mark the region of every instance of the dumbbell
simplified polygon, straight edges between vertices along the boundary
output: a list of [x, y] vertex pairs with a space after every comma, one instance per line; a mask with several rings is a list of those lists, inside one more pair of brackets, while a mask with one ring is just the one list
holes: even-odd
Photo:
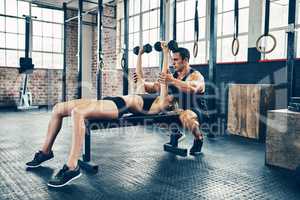
[[[145, 53], [150, 53], [152, 50], [152, 46], [149, 44], [147, 44], [143, 46], [143, 49]], [[138, 46], [134, 47], [133, 51], [135, 55], [138, 55], [140, 50], [140, 48], [141, 47]]]
[[[175, 40], [171, 40], [170, 42], [169, 40], [168, 47], [172, 52], [173, 52], [177, 50], [178, 49], [178, 45], [176, 41]], [[161, 50], [162, 52], [161, 43], [159, 40], [158, 43], [157, 41], [154, 45], [154, 48], [155, 50], [160, 52]]]

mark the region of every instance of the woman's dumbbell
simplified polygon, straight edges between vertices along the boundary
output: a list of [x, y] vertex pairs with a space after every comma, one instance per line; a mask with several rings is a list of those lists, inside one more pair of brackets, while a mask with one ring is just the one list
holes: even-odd
[[[176, 41], [175, 40], [171, 40], [170, 42], [169, 40], [168, 47], [172, 52], [173, 52], [177, 50], [178, 49], [178, 45]], [[160, 52], [161, 50], [162, 52], [161, 43], [159, 40], [158, 43], [157, 41], [154, 45], [154, 48], [155, 50]]]
[[[150, 53], [152, 50], [152, 46], [149, 44], [147, 44], [143, 46], [143, 49], [145, 53]], [[140, 50], [140, 48], [141, 47], [138, 46], [134, 47], [133, 51], [135, 55], [138, 55]]]

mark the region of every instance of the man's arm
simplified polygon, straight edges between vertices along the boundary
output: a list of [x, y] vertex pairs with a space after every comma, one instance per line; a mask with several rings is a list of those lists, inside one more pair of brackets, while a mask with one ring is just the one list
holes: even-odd
[[172, 78], [172, 81], [171, 79], [170, 84], [172, 84], [176, 87], [181, 91], [187, 93], [204, 93], [205, 91], [205, 85], [204, 78], [201, 74], [200, 72], [193, 72], [187, 79], [186, 81], [179, 80], [175, 78]]

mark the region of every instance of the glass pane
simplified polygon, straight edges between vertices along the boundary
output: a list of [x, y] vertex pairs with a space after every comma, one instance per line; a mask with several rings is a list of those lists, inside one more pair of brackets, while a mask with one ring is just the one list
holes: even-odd
[[4, 0], [0, 0], [0, 14], [5, 14], [4, 4]]
[[133, 37], [134, 37], [133, 40], [134, 40], [133, 43], [133, 47], [139, 46], [139, 33], [135, 33]]
[[158, 37], [158, 29], [153, 29], [149, 31], [149, 41], [152, 45], [153, 44], [159, 40]]
[[134, 24], [133, 31], [136, 32], [140, 30], [139, 26], [140, 28], [140, 22], [139, 17], [141, 16], [137, 15], [139, 16], [135, 16], [134, 19]]
[[240, 9], [239, 16], [239, 31], [240, 33], [244, 32], [248, 32], [248, 28], [249, 22], [248, 24], [249, 19], [248, 21], [249, 17], [249, 9], [242, 9], [241, 11]]
[[129, 50], [131, 50], [133, 49], [133, 34], [129, 34], [129, 48], [128, 46]]
[[234, 28], [234, 12], [226, 12], [228, 13], [224, 13], [223, 16], [223, 35], [233, 34]]
[[53, 52], [56, 52], [61, 53], [62, 51], [62, 40], [60, 39], [53, 39]]
[[159, 54], [155, 54], [157, 55], [151, 57], [150, 59], [149, 57], [149, 67], [158, 67], [159, 65]]
[[6, 32], [17, 33], [18, 26], [17, 19], [9, 17], [6, 17]]
[[33, 35], [38, 36], [42, 36], [42, 22], [34, 21], [33, 22], [32, 26], [33, 30]]
[[129, 16], [133, 15], [134, 11], [134, 0], [129, 0]]
[[62, 28], [63, 30], [63, 25], [55, 24], [53, 24], [53, 37], [58, 38], [63, 38], [63, 33]]
[[151, 16], [150, 24], [150, 27], [148, 28], [154, 28], [158, 27], [158, 11], [156, 10], [152, 11], [148, 14]]
[[5, 54], [5, 50], [1, 50], [0, 48], [0, 66], [6, 66], [5, 59], [6, 59], [5, 56], [6, 58]]
[[240, 9], [242, 7], [249, 7], [249, 0], [239, 0], [239, 5]]
[[[193, 0], [189, 0], [185, 2], [185, 20], [193, 19], [195, 14], [195, 1]], [[199, 9], [199, 6], [198, 7]]]
[[223, 0], [218, 0], [218, 13], [222, 12], [223, 8]]
[[8, 67], [18, 67], [19, 64], [18, 51], [10, 50], [6, 50], [6, 63]]
[[225, 4], [225, 0], [224, 1], [223, 8], [223, 12], [226, 11], [233, 10], [234, 8], [234, 0], [226, 0], [226, 2]]
[[[221, 62], [222, 60], [222, 40], [221, 39], [217, 39], [217, 62]], [[209, 48], [208, 49], [209, 51]]]
[[61, 23], [65, 23], [63, 22], [64, 18], [64, 15], [62, 11], [56, 10], [52, 10], [53, 14], [53, 22]]
[[158, 2], [161, 0], [151, 0], [150, 5], [150, 9], [156, 8], [160, 7], [160, 3]]
[[247, 61], [248, 47], [248, 36], [239, 36], [240, 46], [239, 52], [237, 56], [235, 57], [235, 61]]
[[43, 36], [50, 37], [52, 37], [52, 24], [50, 23], [44, 23], [43, 21], [42, 25], [43, 29]]
[[149, 12], [148, 12], [144, 14], [143, 13], [142, 19], [143, 17], [143, 24], [142, 27], [143, 25], [143, 30], [149, 29]]
[[[271, 2], [270, 7], [270, 28], [280, 27], [287, 26], [288, 20], [288, 6], [285, 6], [281, 4]], [[278, 17], [278, 15], [280, 12], [280, 17]]]
[[140, 13], [140, 0], [134, 0], [134, 14], [136, 14]]
[[18, 49], [22, 49], [25, 50], [25, 35], [20, 35], [19, 33], [18, 38]]
[[128, 64], [129, 66], [127, 67], [132, 68], [136, 67], [135, 66], [133, 58], [134, 56], [132, 51], [130, 51], [129, 54], [128, 58], [129, 56], [128, 60], [129, 58]]
[[17, 49], [18, 47], [18, 41], [17, 43], [18, 39], [17, 34], [13, 34], [7, 33], [6, 36], [6, 48], [10, 48]]
[[53, 67], [53, 63], [52, 60], [53, 62], [52, 55], [53, 54], [47, 53], [43, 53], [43, 68], [52, 68]]
[[33, 36], [33, 51], [42, 51], [42, 37]]
[[231, 48], [232, 38], [223, 38], [222, 41], [222, 62], [234, 61], [234, 56], [232, 55]]
[[194, 21], [192, 20], [185, 22], [185, 41], [193, 41], [194, 39], [194, 30], [193, 32], [194, 28]]
[[59, 54], [53, 54], [53, 68], [59, 69], [63, 68], [63, 55]]
[[147, 0], [142, 0], [142, 11], [144, 11], [149, 10], [149, 2], [151, 1]]
[[41, 68], [42, 66], [42, 53], [34, 52], [32, 54], [32, 60], [34, 61], [32, 61], [35, 66], [33, 67], [37, 68]]
[[129, 33], [132, 33], [134, 28], [134, 22], [133, 17], [130, 17], [129, 20]]
[[42, 11], [42, 17], [44, 18], [41, 18], [45, 21], [51, 21], [52, 23], [53, 19], [52, 14], [52, 10], [43, 8]]
[[54, 39], [50, 38], [43, 38], [43, 51], [47, 51], [52, 52], [52, 45], [53, 41], [52, 40]]
[[180, 42], [184, 41], [184, 23], [178, 23], [177, 26], [177, 31], [176, 29], [177, 33], [176, 31], [177, 35], [177, 41]]
[[151, 55], [147, 54], [146, 55], [145, 54], [142, 62], [144, 63], [142, 63], [142, 67], [149, 67], [149, 62], [150, 56]]
[[32, 11], [32, 16], [38, 17], [36, 18], [39, 20], [43, 19], [42, 18], [42, 9], [38, 7], [33, 6], [31, 7]]
[[222, 22], [223, 18], [222, 20], [223, 14], [218, 14], [217, 24], [218, 22], [217, 29], [217, 36], [221, 36], [222, 34]]
[[17, 1], [15, 0], [9, 0], [9, 1], [7, 0], [6, 3], [6, 15], [18, 16], [17, 15]]
[[25, 34], [25, 20], [23, 19], [18, 19], [18, 33]]
[[0, 16], [0, 31], [5, 31], [5, 17]]
[[206, 19], [204, 18], [200, 18], [199, 21], [199, 39], [204, 39], [205, 38], [206, 26], [205, 27], [206, 23], [205, 25], [206, 20], [205, 22]]
[[177, 2], [176, 13], [177, 11], [176, 15], [177, 13], [176, 17], [177, 17], [176, 21], [177, 19], [177, 22], [181, 22], [184, 21], [184, 11], [183, 13], [184, 7], [184, 2]]
[[145, 44], [149, 43], [149, 31], [143, 31], [143, 39], [142, 43]]
[[199, 17], [202, 17], [206, 16], [206, 0], [200, 0], [198, 3], [198, 11]]
[[22, 17], [24, 15], [29, 15], [29, 4], [28, 2], [18, 1], [18, 16]]
[[5, 33], [0, 33], [0, 46], [1, 48], [5, 48]]
[[25, 57], [25, 51], [20, 51], [19, 49], [18, 54], [19, 59], [21, 57]]

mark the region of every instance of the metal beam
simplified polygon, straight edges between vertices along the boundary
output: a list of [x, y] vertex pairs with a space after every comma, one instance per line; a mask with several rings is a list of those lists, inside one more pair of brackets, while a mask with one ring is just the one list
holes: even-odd
[[[216, 68], [217, 48], [217, 14], [218, 8], [217, 3], [218, 5], [218, 0], [210, 0], [210, 37], [209, 42], [210, 40], [209, 49], [209, 81], [210, 87], [208, 88], [208, 92], [210, 96], [214, 96], [215, 92], [213, 87], [211, 86], [214, 86], [216, 82]], [[209, 101], [209, 110], [216, 110], [216, 103], [215, 98], [211, 98]], [[211, 121], [209, 122], [213, 123], [216, 120], [215, 115], [212, 115]]]
[[124, 52], [123, 59], [124, 63], [123, 70], [123, 95], [127, 95], [128, 93], [128, 60], [129, 42], [129, 11], [128, 0], [124, 0]]
[[82, 40], [83, 32], [83, 23], [82, 16], [83, 6], [83, 2], [82, 0], [78, 0], [78, 82], [77, 93], [77, 97], [79, 100], [82, 96], [82, 52], [83, 44]]
[[287, 41], [287, 80], [288, 84], [287, 95], [287, 104], [289, 104], [290, 100], [290, 98], [294, 96], [295, 80], [294, 64], [295, 54], [295, 31], [296, 11], [296, 6], [297, 8], [296, 0], [289, 0], [289, 3], [288, 12], [289, 10], [288, 17], [289, 31], [287, 32], [288, 36]]
[[67, 23], [65, 22], [67, 18], [67, 4], [65, 3], [63, 3], [64, 17], [64, 24], [63, 29], [64, 27], [64, 44], [63, 61], [63, 65], [62, 82], [62, 101], [65, 102], [66, 100], [66, 72], [67, 64], [66, 60], [67, 58], [66, 54], [67, 50]]
[[103, 0], [98, 0], [98, 13], [97, 17], [98, 25], [98, 53], [97, 57], [98, 61], [97, 78], [96, 88], [97, 90], [97, 98], [98, 100], [101, 99], [102, 93], [102, 78], [103, 60], [103, 55], [102, 42], [102, 38], [103, 26], [102, 22], [103, 10]]
[[173, 11], [173, 40], [176, 40], [177, 36], [177, 0], [174, 0]]
[[[160, 0], [160, 41], [164, 41], [166, 37], [165, 36], [165, 0]], [[163, 60], [163, 56], [161, 51], [160, 54], [160, 61], [159, 65], [162, 67]]]

